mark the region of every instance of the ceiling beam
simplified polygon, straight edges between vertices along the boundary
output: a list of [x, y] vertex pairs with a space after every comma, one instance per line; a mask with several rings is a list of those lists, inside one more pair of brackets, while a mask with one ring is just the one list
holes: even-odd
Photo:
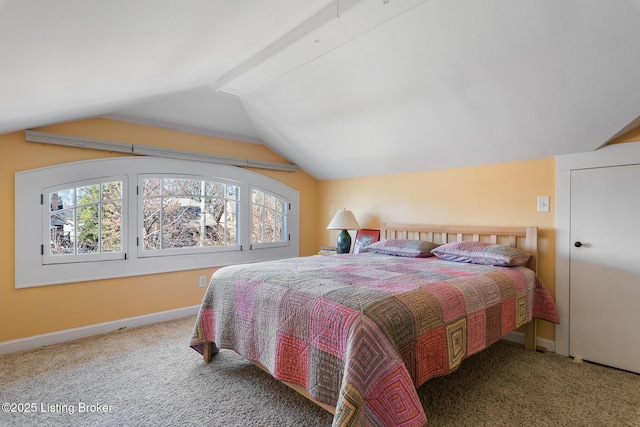
[[217, 80], [213, 86], [219, 92], [241, 97], [249, 94], [275, 80], [329, 52], [351, 41], [420, 4], [426, 0], [382, 0], [376, 1], [350, 0], [336, 0], [273, 43]]

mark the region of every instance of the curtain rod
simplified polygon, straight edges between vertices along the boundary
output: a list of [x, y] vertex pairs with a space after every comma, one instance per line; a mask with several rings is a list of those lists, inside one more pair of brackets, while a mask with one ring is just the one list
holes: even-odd
[[227, 156], [220, 156], [211, 154], [134, 144], [55, 134], [31, 130], [25, 130], [25, 141], [83, 148], [145, 156], [151, 156], [183, 160], [187, 160], [244, 167], [248, 167], [291, 172], [297, 171], [297, 165], [274, 162], [261, 161]]

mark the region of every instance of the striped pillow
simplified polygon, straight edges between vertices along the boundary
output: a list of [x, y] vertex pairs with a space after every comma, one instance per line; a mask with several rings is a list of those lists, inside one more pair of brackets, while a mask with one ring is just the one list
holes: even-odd
[[385, 239], [367, 246], [363, 251], [381, 254], [405, 257], [429, 257], [434, 255], [430, 252], [439, 245], [438, 244], [430, 242], [419, 240], [393, 239]]
[[498, 244], [465, 241], [443, 244], [432, 250], [432, 254], [444, 260], [467, 263], [498, 266], [517, 266], [524, 265], [532, 255], [514, 248]]

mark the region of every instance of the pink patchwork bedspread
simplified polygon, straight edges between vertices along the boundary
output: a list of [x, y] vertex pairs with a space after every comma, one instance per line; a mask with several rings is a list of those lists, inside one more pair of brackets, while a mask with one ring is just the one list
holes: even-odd
[[432, 377], [443, 375], [455, 370], [463, 359], [487, 347], [514, 329], [535, 317], [558, 323], [555, 304], [532, 270], [522, 267], [494, 267], [443, 261], [437, 258], [405, 258], [375, 254], [341, 255], [305, 257], [226, 267], [214, 274], [198, 315], [191, 343], [192, 347], [201, 352], [206, 342], [213, 342], [220, 348], [232, 349], [249, 360], [261, 364], [277, 379], [302, 385], [317, 400], [337, 407], [333, 425], [419, 426], [426, 424], [426, 417], [415, 389]]

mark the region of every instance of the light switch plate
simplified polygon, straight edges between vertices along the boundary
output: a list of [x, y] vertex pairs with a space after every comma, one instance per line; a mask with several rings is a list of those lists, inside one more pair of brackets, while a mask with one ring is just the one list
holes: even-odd
[[549, 196], [539, 196], [537, 199], [537, 211], [540, 212], [550, 212], [549, 201], [550, 200]]

